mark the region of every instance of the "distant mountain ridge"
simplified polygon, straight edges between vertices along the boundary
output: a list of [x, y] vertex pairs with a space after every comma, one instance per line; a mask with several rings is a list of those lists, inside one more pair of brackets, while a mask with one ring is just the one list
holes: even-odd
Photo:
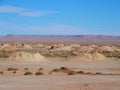
[[99, 35], [19, 35], [13, 34], [9, 34], [5, 36], [0, 36], [0, 41], [27, 41], [40, 42], [38, 41], [45, 42], [120, 42], [120, 36], [113, 36]]

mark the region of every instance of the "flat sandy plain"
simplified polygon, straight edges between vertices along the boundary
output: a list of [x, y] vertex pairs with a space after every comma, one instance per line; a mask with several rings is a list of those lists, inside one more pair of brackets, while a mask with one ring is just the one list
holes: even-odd
[[[120, 90], [120, 60], [114, 60], [96, 61], [98, 60], [93, 61], [81, 60], [82, 61], [62, 60], [57, 60], [57, 57], [55, 61], [55, 59], [53, 60], [51, 59], [47, 62], [18, 62], [4, 61], [0, 61], [0, 71], [2, 71], [5, 73], [2, 75], [0, 75], [0, 90]], [[66, 67], [76, 71], [81, 71], [95, 73], [100, 72], [104, 75], [84, 74], [68, 75], [64, 73], [59, 72], [57, 73], [53, 73], [50, 75], [47, 73], [55, 68], [59, 68], [62, 67]], [[34, 73], [38, 71], [39, 68], [43, 68], [43, 71], [44, 75], [35, 75]], [[12, 71], [8, 71], [6, 70], [10, 67], [18, 68], [18, 69], [14, 75]], [[33, 72], [33, 75], [24, 75], [25, 71], [24, 68], [27, 68], [30, 70], [27, 70]]]

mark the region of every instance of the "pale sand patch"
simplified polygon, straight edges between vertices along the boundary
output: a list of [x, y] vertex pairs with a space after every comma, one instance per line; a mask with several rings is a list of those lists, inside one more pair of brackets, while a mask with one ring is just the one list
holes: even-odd
[[35, 53], [23, 52], [17, 52], [13, 54], [12, 54], [10, 58], [14, 60], [15, 61], [37, 61], [42, 62], [43, 61], [47, 61], [44, 56], [42, 56], [39, 52]]
[[2, 76], [0, 79], [0, 90], [29, 90], [27, 89], [32, 90], [41, 90], [39, 89], [46, 90], [87, 90], [85, 89], [90, 90], [119, 90], [120, 88], [120, 76], [46, 76], [48, 77], [44, 76], [5, 76], [7, 77]]
[[[0, 70], [4, 70], [2, 71], [6, 74], [0, 75], [0, 90], [41, 90], [39, 89], [44, 90], [120, 90], [120, 75], [71, 75], [73, 76], [64, 75], [64, 73], [58, 72], [59, 73], [54, 73], [50, 75], [47, 73], [55, 68], [59, 68], [63, 66], [67, 67], [73, 70], [78, 70], [88, 72], [92, 72], [113, 73], [115, 74], [120, 73], [120, 64], [119, 60], [117, 61], [109, 60], [111, 61], [67, 61], [61, 60], [57, 61], [55, 60], [51, 60], [48, 62], [32, 62], [24, 61], [26, 62], [1, 61], [0, 64]], [[34, 73], [38, 71], [40, 67], [44, 69], [40, 71], [46, 75], [40, 76], [35, 75], [27, 76], [23, 75], [25, 71], [24, 68], [28, 68], [28, 71], [30, 71]], [[7, 69], [8, 67], [12, 67], [20, 69], [16, 72], [15, 76], [12, 72], [8, 72]]]

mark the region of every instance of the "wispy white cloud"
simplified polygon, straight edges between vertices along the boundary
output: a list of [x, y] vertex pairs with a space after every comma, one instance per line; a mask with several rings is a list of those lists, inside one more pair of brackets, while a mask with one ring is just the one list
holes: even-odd
[[0, 12], [5, 13], [18, 13], [22, 12], [26, 10], [25, 8], [21, 8], [13, 6], [0, 6]]
[[57, 11], [35, 11], [31, 12], [23, 12], [19, 14], [22, 16], [43, 16], [44, 15], [57, 13]]
[[[20, 25], [15, 24], [11, 23], [7, 23], [5, 24], [4, 22], [4, 26], [2, 24], [3, 27], [6, 26], [7, 26], [7, 29], [11, 30], [11, 34], [13, 31], [21, 32], [20, 35], [23, 32], [27, 32], [25, 33], [22, 34], [25, 34], [42, 34], [46, 35], [44, 34], [55, 35], [72, 35], [85, 34], [89, 34], [90, 33], [88, 29], [87, 28], [83, 28], [75, 26], [60, 24], [53, 24], [48, 26], [44, 26], [43, 28], [43, 26], [39, 26], [38, 24], [38, 26], [34, 26]], [[18, 33], [16, 33], [18, 34], [20, 33]]]
[[31, 17], [36, 16], [40, 16], [42, 15], [38, 12], [23, 12], [19, 14], [22, 16], [33, 16]]
[[37, 16], [41, 16], [49, 14], [59, 13], [56, 11], [47, 10], [45, 11], [34, 11], [30, 9], [18, 7], [12, 6], [0, 6], [0, 13], [15, 13], [20, 15], [21, 16], [29, 16], [33, 17]]
[[[36, 26], [32, 25], [28, 25], [22, 24], [24, 25], [20, 24], [10, 23], [4, 22], [0, 22], [0, 32], [2, 35], [5, 34], [27, 34], [36, 35], [34, 34], [41, 35], [106, 35], [106, 33], [103, 33], [106, 31], [103, 29], [99, 30], [96, 32], [93, 30], [86, 28], [78, 26], [69, 25], [61, 24], [51, 24], [48, 26], [42, 26], [38, 25]], [[119, 32], [107, 32], [107, 35], [118, 35], [118, 36], [120, 35]], [[110, 31], [112, 31], [111, 29]], [[116, 31], [115, 29], [114, 31]]]

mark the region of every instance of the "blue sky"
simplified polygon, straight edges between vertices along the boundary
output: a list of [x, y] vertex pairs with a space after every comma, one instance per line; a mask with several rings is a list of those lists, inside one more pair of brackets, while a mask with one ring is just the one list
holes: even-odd
[[0, 0], [0, 35], [13, 34], [20, 34], [39, 35], [120, 35], [120, 0]]

